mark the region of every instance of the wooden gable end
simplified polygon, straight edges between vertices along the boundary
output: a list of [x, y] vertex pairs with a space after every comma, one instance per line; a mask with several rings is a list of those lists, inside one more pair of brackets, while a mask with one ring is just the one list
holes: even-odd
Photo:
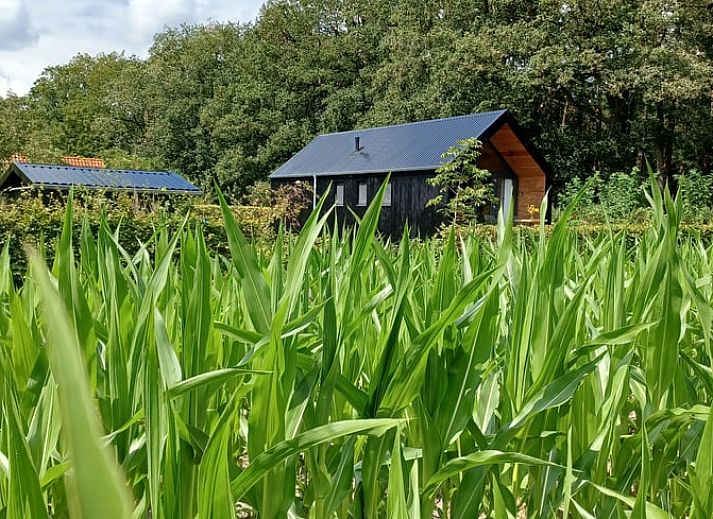
[[[508, 123], [504, 123], [489, 139], [489, 141], [508, 165], [517, 178], [517, 190], [515, 218], [522, 221], [532, 218], [526, 209], [530, 206], [539, 207], [546, 194], [547, 178], [546, 173]], [[539, 218], [539, 214], [533, 217]]]

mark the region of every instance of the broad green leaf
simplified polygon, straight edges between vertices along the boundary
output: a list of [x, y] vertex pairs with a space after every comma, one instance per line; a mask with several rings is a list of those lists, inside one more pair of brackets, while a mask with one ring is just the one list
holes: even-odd
[[408, 519], [408, 514], [406, 498], [406, 491], [404, 483], [404, 477], [402, 465], [401, 442], [400, 430], [395, 434], [394, 445], [390, 456], [391, 461], [389, 471], [387, 507], [387, 517], [390, 519]]
[[26, 517], [39, 518], [48, 517], [47, 507], [42, 496], [41, 486], [36, 467], [32, 461], [18, 413], [14, 395], [13, 396], [7, 387], [3, 399], [5, 441], [9, 448], [9, 490], [7, 498], [6, 515], [7, 519], [22, 519]]
[[440, 470], [430, 478], [425, 487], [424, 492], [431, 492], [440, 484], [464, 471], [478, 467], [503, 464], [513, 464], [517, 463], [521, 464], [537, 466], [547, 466], [560, 467], [559, 465], [527, 455], [515, 452], [504, 452], [496, 450], [486, 450], [477, 452], [451, 460]]
[[110, 519], [128, 518], [132, 514], [126, 484], [113, 457], [101, 440], [101, 426], [93, 406], [81, 355], [81, 349], [75, 332], [56, 290], [51, 284], [45, 264], [36, 254], [30, 254], [33, 278], [37, 284], [44, 315], [44, 325], [47, 331], [49, 356], [52, 373], [58, 385], [59, 405], [63, 419], [63, 437], [66, 442], [73, 471], [72, 477], [68, 481], [68, 489], [73, 516], [85, 518], [104, 517]]
[[239, 368], [222, 368], [195, 376], [177, 383], [169, 388], [167, 392], [170, 398], [176, 398], [183, 395], [187, 392], [213, 384], [218, 385], [235, 378], [239, 376], [248, 375], [267, 375], [271, 373], [267, 371], [253, 370]]
[[232, 463], [230, 445], [233, 425], [236, 418], [237, 399], [234, 395], [222, 413], [216, 427], [207, 443], [198, 472], [198, 516], [220, 519], [231, 519], [235, 517], [235, 501], [231, 492], [230, 475], [230, 464]]
[[516, 429], [523, 425], [527, 420], [538, 413], [551, 408], [559, 406], [570, 400], [579, 386], [580, 382], [595, 369], [602, 357], [601, 356], [596, 359], [578, 368], [555, 380], [546, 386], [531, 398], [523, 407], [516, 417], [508, 424], [507, 429], [512, 430]]
[[235, 498], [239, 499], [275, 466], [287, 458], [316, 445], [326, 442], [333, 441], [342, 437], [357, 434], [366, 434], [379, 436], [389, 429], [397, 426], [403, 421], [394, 419], [363, 419], [330, 423], [300, 434], [292, 439], [283, 441], [254, 458], [246, 470], [241, 473], [232, 483], [232, 490]]
[[[591, 482], [588, 483], [598, 490], [602, 494], [606, 496], [611, 497], [625, 504], [630, 507], [634, 507], [636, 499], [632, 497], [625, 496], [608, 488]], [[646, 502], [645, 507], [645, 517], [652, 519], [670, 519], [670, 515], [666, 511], [649, 502]]]

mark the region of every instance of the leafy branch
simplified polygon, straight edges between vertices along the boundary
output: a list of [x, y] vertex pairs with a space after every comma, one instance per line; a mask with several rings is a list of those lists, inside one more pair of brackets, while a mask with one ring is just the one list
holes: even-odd
[[492, 174], [487, 170], [479, 167], [478, 161], [481, 155], [482, 142], [475, 138], [461, 140], [454, 146], [449, 149], [441, 157], [447, 161], [436, 170], [436, 175], [426, 181], [431, 185], [439, 189], [439, 195], [428, 201], [427, 207], [437, 206], [439, 212], [452, 221], [453, 225], [461, 224], [476, 219], [481, 208], [494, 201], [495, 197], [491, 180]]

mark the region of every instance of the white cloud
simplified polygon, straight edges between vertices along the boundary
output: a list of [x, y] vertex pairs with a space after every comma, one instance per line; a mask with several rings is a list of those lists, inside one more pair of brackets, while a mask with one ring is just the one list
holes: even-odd
[[1, 74], [0, 75], [0, 93], [8, 92], [7, 91], [11, 89], [9, 79]]
[[37, 36], [31, 23], [27, 3], [23, 0], [0, 0], [0, 42], [0, 49], [20, 49], [35, 41]]
[[[0, 0], [0, 97], [9, 90], [19, 94], [26, 93], [45, 67], [66, 63], [79, 52], [93, 54], [125, 51], [129, 55], [146, 56], [155, 34], [166, 26], [174, 26], [184, 23], [198, 23], [210, 20], [247, 22], [255, 19], [263, 0], [14, 0]], [[12, 40], [16, 42], [11, 48], [6, 42], [8, 34], [15, 34]]]
[[246, 22], [253, 21], [256, 17], [261, 6], [265, 0], [196, 0], [198, 14], [199, 20], [205, 20], [209, 19], [218, 20], [226, 20]]
[[135, 36], [142, 38], [149, 37], [167, 25], [174, 26], [184, 22], [191, 22], [195, 20], [197, 12], [197, 6], [195, 0], [162, 0], [158, 2], [154, 0], [129, 0], [129, 22]]

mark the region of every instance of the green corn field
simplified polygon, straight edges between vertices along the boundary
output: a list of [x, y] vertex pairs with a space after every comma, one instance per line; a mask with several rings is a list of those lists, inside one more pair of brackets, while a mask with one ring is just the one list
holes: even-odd
[[710, 405], [713, 392], [713, 249], [696, 239], [679, 237], [681, 204], [651, 181], [652, 228], [640, 239], [612, 232], [593, 239], [579, 238], [568, 229], [569, 208], [551, 232], [515, 233], [502, 215], [495, 244], [451, 234], [446, 240], [384, 242], [375, 236], [383, 187], [356, 230], [334, 231], [329, 208], [318, 207], [298, 235], [280, 234], [270, 252], [246, 241], [221, 197], [230, 258], [207, 251], [200, 227], [170, 235], [161, 230], [134, 255], [119, 246], [117, 231], [105, 225], [94, 235], [84, 226], [79, 240], [73, 239], [71, 198], [63, 232], [50, 269], [40, 253], [28, 251], [31, 267], [21, 287], [14, 280], [7, 244], [0, 257], [0, 517], [9, 519], [54, 517], [105, 518], [427, 518], [713, 518], [713, 422]]

